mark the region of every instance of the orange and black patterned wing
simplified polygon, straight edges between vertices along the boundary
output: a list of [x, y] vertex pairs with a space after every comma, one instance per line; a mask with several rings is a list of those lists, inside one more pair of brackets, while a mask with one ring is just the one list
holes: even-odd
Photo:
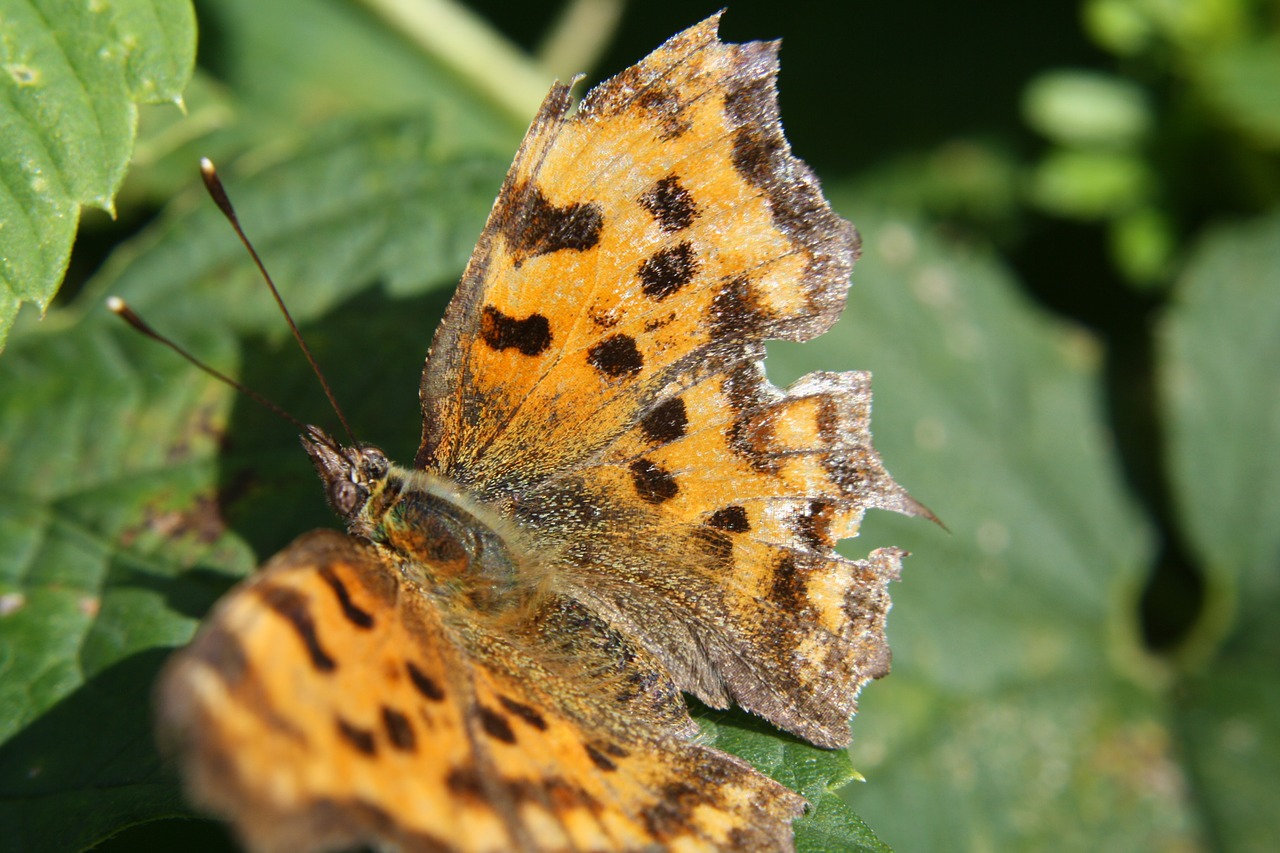
[[779, 121], [775, 87], [777, 43], [722, 44], [713, 18], [676, 36], [644, 60], [591, 91], [572, 115], [567, 87], [555, 87], [528, 133], [436, 341], [423, 378], [424, 436], [418, 464], [474, 488], [479, 496], [523, 522], [547, 554], [557, 555], [556, 582], [636, 637], [667, 666], [681, 688], [720, 708], [733, 701], [818, 744], [843, 745], [860, 685], [889, 669], [883, 625], [901, 554], [887, 549], [855, 562], [834, 553], [836, 540], [854, 535], [866, 507], [928, 515], [889, 477], [871, 444], [869, 375], [814, 373], [784, 391], [769, 384], [761, 364], [766, 339], [807, 340], [827, 330], [841, 314], [857, 249], [856, 232], [830, 209], [809, 169], [792, 155]]
[[232, 820], [243, 842], [256, 851], [337, 850], [363, 844], [441, 853], [686, 850], [790, 850], [790, 820], [802, 810], [802, 799], [729, 756], [649, 727], [588, 720], [571, 706], [573, 697], [588, 705], [591, 692], [548, 665], [549, 656], [474, 620], [456, 624], [370, 548], [345, 535], [321, 530], [298, 540], [220, 602], [190, 646], [173, 657], [157, 688], [160, 738], [178, 754], [189, 795], [200, 806]]
[[417, 464], [493, 497], [588, 463], [637, 422], [673, 377], [699, 364], [761, 358], [764, 339], [806, 340], [828, 329], [842, 311], [856, 242], [852, 228], [829, 209], [810, 171], [791, 155], [779, 124], [774, 89], [777, 43], [724, 44], [717, 39], [718, 15], [672, 38], [646, 59], [592, 90], [572, 115], [569, 86], [555, 85], [525, 138], [435, 340], [423, 377], [424, 436]]

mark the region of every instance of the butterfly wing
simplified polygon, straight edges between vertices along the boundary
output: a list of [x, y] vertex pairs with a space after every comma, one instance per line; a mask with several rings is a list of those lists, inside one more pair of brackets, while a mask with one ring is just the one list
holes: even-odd
[[370, 547], [339, 533], [319, 531], [298, 540], [220, 602], [188, 649], [176, 654], [157, 686], [161, 739], [178, 753], [190, 797], [211, 812], [229, 817], [250, 849], [267, 851], [342, 849], [361, 844], [387, 843], [406, 851], [486, 851], [790, 849], [789, 820], [802, 808], [800, 798], [730, 757], [663, 732], [601, 723], [583, 726], [584, 715], [569, 716], [553, 695], [559, 674], [537, 669], [548, 656], [517, 647], [495, 648], [505, 640], [475, 624], [455, 625]]
[[791, 156], [778, 121], [775, 92], [776, 43], [723, 44], [716, 35], [718, 15], [672, 38], [646, 59], [592, 90], [571, 116], [569, 86], [554, 86], [525, 138], [435, 340], [423, 376], [424, 436], [417, 464], [495, 496], [587, 463], [638, 420], [672, 378], [694, 365], [762, 357], [765, 338], [805, 340], [828, 329], [843, 309], [855, 242], [851, 227], [830, 210], [808, 168]]
[[775, 88], [777, 43], [724, 44], [714, 17], [670, 40], [646, 59], [593, 90], [571, 116], [567, 86], [553, 89], [525, 139], [431, 353], [423, 378], [424, 436], [417, 464], [466, 484], [535, 530], [545, 552], [562, 555], [555, 573], [563, 588], [625, 628], [662, 659], [681, 687], [717, 708], [733, 701], [818, 744], [844, 745], [859, 686], [887, 671], [889, 656], [883, 633], [888, 582], [897, 576], [900, 553], [884, 549], [859, 562], [838, 557], [833, 543], [854, 534], [867, 506], [928, 515], [888, 475], [870, 442], [868, 374], [811, 374], [784, 391], [769, 384], [761, 365], [766, 339], [807, 340], [829, 329], [842, 311], [857, 246], [856, 232], [830, 209], [808, 167], [792, 156], [779, 122]]

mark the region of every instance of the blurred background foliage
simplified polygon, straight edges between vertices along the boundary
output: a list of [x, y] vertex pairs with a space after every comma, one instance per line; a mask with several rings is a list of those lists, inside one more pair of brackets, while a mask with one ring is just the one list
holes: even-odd
[[[1082, 0], [880, 3], [740, 0], [721, 23], [726, 41], [782, 37], [781, 103], [789, 139], [865, 237], [847, 318], [831, 334], [808, 346], [771, 348], [770, 374], [781, 383], [806, 370], [869, 368], [876, 374], [876, 438], [890, 468], [951, 530], [873, 515], [849, 554], [892, 541], [912, 549], [890, 622], [895, 674], [865, 691], [851, 755], [867, 781], [841, 793], [887, 845], [898, 849], [1273, 850], [1280, 763], [1280, 417], [1280, 4], [1263, 0]], [[81, 202], [115, 210], [85, 209], [60, 295], [43, 321], [27, 306], [0, 361], [0, 457], [9, 497], [0, 499], [0, 670], [11, 686], [0, 690], [0, 808], [46, 795], [14, 781], [37, 766], [22, 736], [52, 719], [92, 720], [94, 676], [127, 664], [142, 696], [156, 662], [136, 655], [183, 641], [201, 608], [168, 622], [123, 594], [122, 565], [195, 567], [202, 590], [159, 586], [165, 603], [203, 601], [324, 513], [280, 508], [316, 499], [305, 462], [277, 473], [274, 453], [253, 457], [263, 485], [229, 489], [249, 438], [292, 455], [290, 435], [217, 391], [183, 387], [190, 374], [108, 328], [96, 307], [108, 287], [120, 289], [183, 340], [295, 409], [313, 406], [308, 377], [275, 366], [289, 348], [245, 267], [192, 186], [194, 158], [207, 153], [246, 181], [244, 213], [280, 281], [298, 283], [290, 302], [333, 359], [359, 355], [384, 299], [409, 298], [429, 318], [464, 260], [522, 130], [552, 76], [612, 74], [719, 7], [715, 2], [446, 3], [436, 0], [204, 0], [195, 4], [196, 68], [184, 89], [181, 48], [157, 59], [150, 86], [131, 65], [95, 103], [119, 125], [100, 146], [53, 158], [70, 179], [52, 193], [6, 154], [4, 310], [53, 298]], [[170, 444], [197, 409], [239, 442], [191, 439], [209, 471], [161, 484], [177, 504], [214, 478], [226, 527], [193, 539], [188, 515], [126, 540], [97, 485], [119, 502], [122, 470], [143, 495], [159, 462], [128, 442], [100, 447], [103, 430], [154, 430]], [[382, 331], [402, 344], [395, 374], [335, 379], [395, 457], [409, 458], [416, 433], [414, 377], [433, 319], [410, 332]], [[93, 796], [96, 777], [59, 803], [107, 815], [64, 847], [88, 844], [134, 821], [180, 811]], [[58, 515], [108, 555], [88, 574], [39, 575]], [[119, 851], [147, 843], [226, 844], [213, 825], [160, 823], [131, 829], [101, 847]], [[13, 87], [29, 82], [9, 43], [5, 122], [25, 113]], [[45, 4], [0, 0], [10, 22]], [[301, 177], [278, 185], [253, 183], [283, 166]], [[181, 25], [138, 30], [179, 45]], [[68, 590], [75, 594], [49, 611], [26, 605]], [[446, 168], [450, 181], [414, 170], [417, 160]], [[425, 116], [422, 133], [387, 116]], [[305, 165], [336, 150], [341, 165]], [[156, 4], [172, 22], [185, 4]], [[22, 531], [42, 528], [40, 549]], [[112, 372], [121, 351], [134, 366]]]

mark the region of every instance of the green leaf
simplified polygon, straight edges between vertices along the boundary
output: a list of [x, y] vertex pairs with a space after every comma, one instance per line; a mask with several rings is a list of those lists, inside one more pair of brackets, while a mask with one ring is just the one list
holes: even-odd
[[772, 347], [770, 373], [782, 381], [815, 365], [873, 370], [875, 441], [894, 476], [943, 520], [950, 532], [884, 513], [869, 514], [856, 552], [891, 542], [911, 549], [888, 622], [894, 672], [863, 692], [854, 731], [853, 761], [869, 782], [846, 790], [845, 797], [883, 840], [897, 849], [1161, 849], [1195, 834], [1198, 821], [1185, 796], [1159, 668], [1138, 647], [1135, 604], [1151, 554], [1146, 526], [1124, 495], [1100, 417], [1099, 347], [1087, 334], [1051, 321], [1018, 295], [1008, 274], [982, 254], [950, 247], [911, 223], [868, 212], [857, 215], [865, 246], [845, 317], [833, 332], [802, 348], [804, 363], [795, 364], [796, 347]]
[[[373, 16], [358, 4], [339, 0], [222, 0], [202, 8], [201, 24], [214, 42], [207, 60], [211, 72], [235, 94], [245, 122], [251, 124], [256, 140], [265, 141], [269, 135], [352, 113], [422, 111], [436, 117], [443, 141], [480, 147], [509, 158], [537, 106], [536, 100], [518, 116], [479, 79], [459, 74], [440, 53], [410, 42], [404, 33]], [[510, 80], [510, 87], [546, 93], [549, 78]], [[440, 41], [462, 38], [446, 18], [434, 21]]]
[[133, 147], [139, 101], [178, 101], [194, 62], [195, 23], [188, 0], [105, 0], [96, 4], [60, 0], [2, 0], [0, 12], [4, 30], [0, 43], [0, 80], [5, 91], [0, 106], [0, 137], [6, 141], [0, 159], [0, 274], [0, 347], [22, 302], [31, 302], [46, 310], [65, 272], [82, 204], [111, 211]]
[[1153, 176], [1144, 158], [1135, 152], [1125, 152], [1061, 149], [1048, 154], [1035, 168], [1030, 189], [1032, 200], [1041, 209], [1057, 215], [1085, 220], [1114, 216], [1128, 212], [1144, 204], [1152, 190]]
[[1275, 614], [1280, 603], [1280, 417], [1280, 213], [1248, 225], [1222, 228], [1203, 239], [1175, 293], [1175, 303], [1162, 325], [1162, 388], [1168, 434], [1169, 470], [1183, 527], [1207, 574], [1209, 611], [1184, 655], [1190, 672], [1179, 708], [1182, 737], [1214, 834], [1225, 850], [1270, 850], [1280, 826], [1274, 807], [1274, 793], [1280, 783], [1280, 690], [1275, 677], [1280, 641]]
[[739, 710], [725, 711], [710, 710], [695, 702], [693, 711], [704, 734], [713, 745], [741, 757], [779, 782], [805, 796], [809, 803], [808, 812], [794, 823], [796, 847], [800, 853], [833, 850], [872, 853], [889, 853], [889, 849], [845, 803], [838, 794], [850, 781], [860, 778], [849, 758], [847, 751], [821, 749], [788, 735], [779, 733], [764, 721]]
[[1212, 53], [1195, 66], [1198, 78], [1205, 94], [1223, 113], [1229, 122], [1252, 136], [1257, 143], [1273, 151], [1280, 147], [1280, 37], [1231, 46]]
[[1120, 77], [1076, 70], [1056, 70], [1041, 75], [1029, 83], [1023, 97], [1023, 110], [1029, 125], [1050, 139], [1067, 146], [1119, 148], [1132, 147], [1150, 132], [1152, 117], [1145, 91], [1135, 83]]
[[[7, 488], [0, 506], [0, 814], [4, 849], [79, 850], [134, 822], [185, 813], [172, 778], [164, 773], [152, 746], [148, 711], [151, 682], [168, 650], [185, 642], [208, 607], [238, 577], [310, 527], [334, 524], [292, 430], [123, 325], [101, 306], [107, 289], [124, 297], [158, 327], [300, 414], [322, 414], [322, 399], [235, 237], [208, 200], [191, 193], [136, 244], [121, 249], [77, 305], [54, 310], [45, 324], [20, 323], [0, 370], [0, 471]], [[365, 436], [391, 431], [401, 453], [418, 434], [416, 379], [449, 283], [467, 258], [506, 165], [492, 158], [448, 153], [429, 121], [409, 119], [331, 126], [279, 165], [254, 174], [228, 174], [229, 189], [316, 352]], [[370, 342], [386, 348], [388, 365], [370, 369]]]

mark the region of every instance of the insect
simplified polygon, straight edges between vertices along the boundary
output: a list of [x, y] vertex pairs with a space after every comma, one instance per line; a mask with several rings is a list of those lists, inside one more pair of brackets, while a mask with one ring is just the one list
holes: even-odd
[[424, 415], [421, 447], [410, 467], [395, 465], [379, 450], [308, 426], [301, 439], [347, 532], [316, 531], [297, 540], [219, 602], [190, 646], [173, 656], [157, 687], [159, 732], [178, 757], [189, 797], [229, 821], [254, 850], [317, 850], [364, 844], [430, 851], [687, 850], [789, 850], [803, 799], [738, 759], [698, 742], [683, 692], [716, 709], [736, 704], [817, 745], [843, 747], [860, 686], [889, 669], [883, 626], [902, 553], [888, 548], [853, 561], [834, 553], [835, 541], [853, 535], [867, 507], [927, 515], [890, 477], [870, 443], [868, 374], [812, 373], [782, 391], [767, 381], [762, 364], [766, 339], [807, 340], [827, 330], [842, 312], [858, 237], [831, 209], [809, 169], [792, 155], [777, 118], [776, 43], [724, 44], [715, 16], [673, 37], [647, 58], [593, 89], [572, 114], [569, 86], [555, 84], [532, 122], [430, 350], [420, 389]]

